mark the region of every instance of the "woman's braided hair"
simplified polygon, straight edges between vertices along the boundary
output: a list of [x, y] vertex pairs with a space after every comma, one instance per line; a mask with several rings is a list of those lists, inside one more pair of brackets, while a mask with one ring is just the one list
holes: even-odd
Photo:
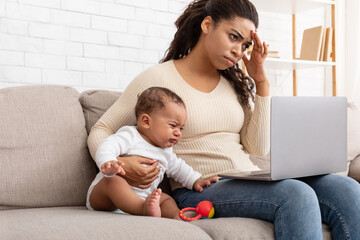
[[[215, 24], [224, 19], [226, 20], [230, 20], [238, 16], [249, 20], [253, 22], [256, 28], [258, 27], [258, 14], [253, 4], [247, 0], [195, 0], [189, 4], [187, 8], [175, 23], [177, 31], [164, 57], [160, 62], [165, 62], [170, 60], [174, 60], [184, 58], [194, 47], [198, 41], [201, 33], [201, 23], [206, 16], [211, 16]], [[233, 87], [238, 97], [238, 100], [243, 107], [250, 108], [249, 99], [250, 97], [254, 102], [254, 89], [255, 85], [253, 80], [248, 76], [246, 76], [237, 63], [235, 65], [224, 70], [218, 70], [230, 83]]]

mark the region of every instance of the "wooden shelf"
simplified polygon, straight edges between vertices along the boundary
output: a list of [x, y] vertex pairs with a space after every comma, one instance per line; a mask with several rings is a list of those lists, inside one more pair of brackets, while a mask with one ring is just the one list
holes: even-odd
[[309, 10], [323, 7], [326, 12], [326, 7], [331, 7], [331, 27], [333, 28], [332, 53], [332, 62], [314, 61], [309, 61], [293, 59], [269, 58], [265, 61], [266, 67], [270, 69], [283, 69], [292, 70], [293, 74], [293, 95], [297, 97], [297, 75], [296, 70], [301, 69], [319, 67], [332, 67], [332, 95], [337, 96], [336, 79], [336, 48], [335, 39], [336, 41], [335, 16], [336, 0], [250, 0], [255, 6], [258, 11], [277, 13], [292, 14], [292, 45], [293, 49], [292, 54], [294, 59], [296, 54], [296, 14]]
[[252, 0], [251, 2], [254, 4], [258, 11], [274, 12], [292, 14], [296, 14], [304, 11], [313, 9], [315, 8], [324, 7], [335, 4], [335, 1], [331, 0]]
[[320, 67], [330, 67], [335, 66], [335, 62], [314, 61], [300, 60], [296, 59], [292, 59], [272, 58], [267, 58], [265, 62], [265, 66], [270, 69], [281, 69], [296, 70], [309, 68]]

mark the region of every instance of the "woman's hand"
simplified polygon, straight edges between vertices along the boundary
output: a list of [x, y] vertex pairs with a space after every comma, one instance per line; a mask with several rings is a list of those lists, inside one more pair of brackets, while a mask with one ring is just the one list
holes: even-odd
[[250, 60], [247, 57], [245, 53], [243, 56], [243, 60], [249, 75], [255, 82], [258, 95], [263, 96], [269, 96], [269, 81], [266, 75], [264, 64], [268, 51], [267, 47], [265, 42], [261, 42], [260, 38], [256, 32], [252, 31], [251, 33], [254, 45], [253, 44], [253, 49], [251, 53]]
[[[150, 159], [138, 156], [133, 156], [129, 157], [117, 157], [117, 159], [125, 164], [121, 167], [125, 170], [126, 174], [120, 176], [127, 181], [129, 185], [140, 188], [145, 189], [149, 187], [153, 181], [157, 178], [159, 174], [160, 168], [158, 168], [158, 162]], [[147, 164], [150, 166], [144, 166], [141, 164]]]

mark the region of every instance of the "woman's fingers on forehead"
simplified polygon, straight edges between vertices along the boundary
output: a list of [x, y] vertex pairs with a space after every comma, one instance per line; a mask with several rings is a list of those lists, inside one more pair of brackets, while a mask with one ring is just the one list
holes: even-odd
[[251, 32], [251, 39], [253, 43], [255, 40], [255, 36], [254, 35], [255, 33], [252, 29]]
[[268, 54], [268, 49], [266, 44], [264, 40], [263, 44], [264, 50], [264, 54], [268, 55], [266, 54]]
[[261, 42], [261, 41], [258, 34], [256, 32], [252, 31], [252, 36], [253, 40], [252, 38], [254, 45], [254, 50], [255, 50], [261, 53], [262, 54], [267, 54], [267, 47], [265, 43], [266, 42]]
[[262, 46], [261, 40], [260, 39], [257, 33], [255, 31], [254, 35], [254, 39], [253, 40], [255, 45], [256, 43], [259, 47]]

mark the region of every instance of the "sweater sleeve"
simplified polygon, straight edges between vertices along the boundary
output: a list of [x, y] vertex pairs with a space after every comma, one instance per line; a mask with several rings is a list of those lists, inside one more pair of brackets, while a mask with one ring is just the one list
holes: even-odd
[[241, 138], [241, 142], [247, 152], [252, 155], [257, 156], [264, 156], [268, 153], [270, 146], [270, 96], [266, 97], [262, 97], [256, 94], [255, 103], [252, 111], [244, 108], [244, 113], [245, 117], [243, 126], [240, 132]]
[[150, 68], [137, 76], [128, 86], [118, 99], [104, 114], [92, 128], [87, 141], [91, 156], [95, 160], [95, 155], [98, 148], [102, 141], [122, 127], [126, 125], [132, 126], [136, 124], [135, 111], [135, 106], [137, 101], [138, 95], [148, 88], [155, 86], [160, 86], [163, 80], [160, 74], [154, 68]]
[[173, 153], [170, 160], [169, 161], [166, 171], [167, 176], [174, 179], [175, 181], [180, 183], [185, 187], [191, 190], [193, 189], [193, 184], [194, 186], [195, 181], [201, 177], [201, 174], [198, 172], [193, 170], [193, 168], [180, 158], [177, 157], [175, 153]]

